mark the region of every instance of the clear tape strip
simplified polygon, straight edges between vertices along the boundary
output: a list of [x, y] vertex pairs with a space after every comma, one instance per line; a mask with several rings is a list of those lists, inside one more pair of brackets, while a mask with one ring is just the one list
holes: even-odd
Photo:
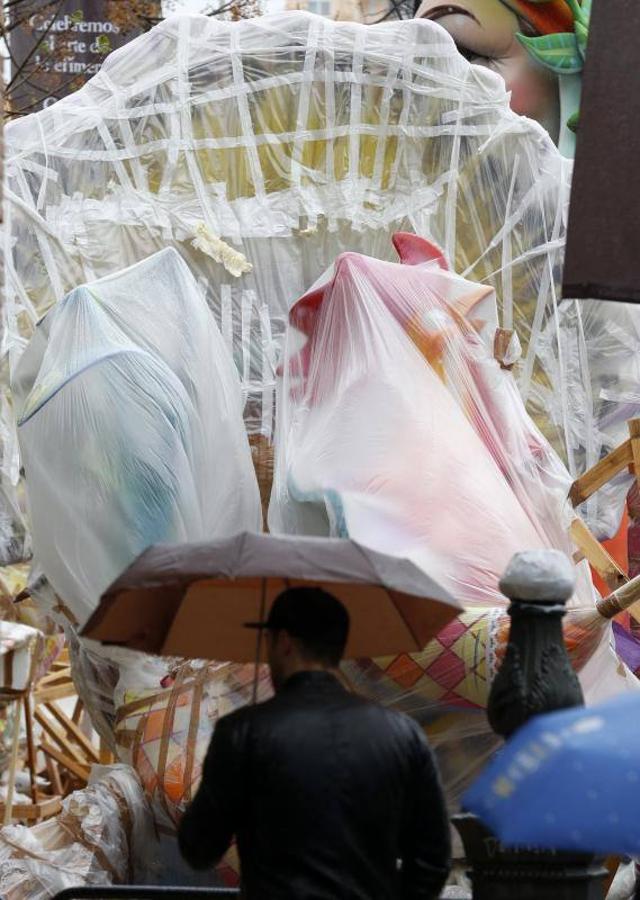
[[271, 440], [273, 428], [275, 377], [276, 360], [273, 345], [273, 337], [269, 309], [266, 304], [262, 304], [259, 309], [259, 316], [261, 331], [262, 353], [262, 388], [261, 433]]
[[247, 150], [251, 175], [254, 185], [255, 192], [258, 197], [264, 196], [265, 188], [262, 170], [255, 141], [247, 95], [241, 88], [244, 82], [244, 77], [239, 43], [240, 39], [239, 28], [230, 32], [232, 68], [234, 83], [238, 88], [237, 103], [240, 118], [243, 140]]
[[253, 310], [255, 303], [255, 292], [249, 289], [241, 291], [241, 341], [242, 355], [243, 391], [246, 397], [247, 387], [250, 381], [251, 367], [251, 326]]
[[298, 102], [296, 122], [296, 136], [293, 146], [291, 164], [291, 181], [293, 186], [300, 186], [302, 167], [302, 160], [307, 121], [309, 113], [309, 107], [313, 82], [313, 73], [316, 61], [316, 53], [321, 23], [314, 20], [309, 27], [307, 48], [298, 97]]

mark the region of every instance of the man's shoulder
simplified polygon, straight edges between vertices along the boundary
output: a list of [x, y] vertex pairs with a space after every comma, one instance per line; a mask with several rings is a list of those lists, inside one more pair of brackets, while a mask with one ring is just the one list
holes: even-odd
[[252, 723], [259, 720], [265, 716], [269, 716], [277, 711], [282, 704], [278, 702], [278, 696], [276, 695], [258, 703], [250, 703], [222, 716], [218, 721], [216, 727], [230, 732], [243, 729]]
[[389, 728], [396, 732], [403, 733], [408, 737], [412, 737], [422, 739], [424, 735], [422, 730], [417, 722], [407, 714], [383, 705], [371, 699], [358, 695], [350, 694], [353, 706], [361, 709], [363, 713], [375, 720], [385, 724]]
[[[371, 699], [355, 693], [345, 691], [337, 695], [332, 696], [330, 705], [335, 708], [342, 709], [351, 721], [357, 718], [368, 722], [371, 728], [395, 735], [409, 742], [426, 743], [424, 734], [419, 724], [407, 714], [387, 707]], [[239, 734], [252, 728], [270, 724], [279, 717], [286, 719], [301, 709], [307, 709], [304, 695], [294, 697], [283, 695], [276, 695], [260, 703], [244, 706], [220, 718], [216, 727], [229, 734]], [[329, 714], [325, 708], [323, 716]]]

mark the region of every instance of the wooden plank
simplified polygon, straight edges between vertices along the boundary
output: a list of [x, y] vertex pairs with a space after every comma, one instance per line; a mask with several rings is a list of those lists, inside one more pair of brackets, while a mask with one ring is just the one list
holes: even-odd
[[45, 708], [56, 720], [61, 725], [63, 729], [80, 747], [90, 762], [99, 763], [100, 760], [98, 751], [93, 746], [90, 741], [75, 722], [67, 717], [61, 709], [53, 702], [45, 703]]
[[[62, 799], [59, 795], [41, 800], [36, 803], [26, 804], [14, 804], [12, 807], [12, 818], [18, 820], [25, 820], [31, 822], [49, 818], [57, 814], [62, 808]], [[0, 815], [4, 815], [4, 804], [0, 802]]]
[[45, 703], [44, 707], [74, 740], [82, 749], [91, 762], [100, 762], [100, 757], [98, 752], [89, 739], [79, 726], [71, 719], [69, 719], [55, 703]]
[[37, 754], [35, 746], [33, 731], [33, 719], [31, 703], [31, 696], [27, 692], [23, 700], [27, 746], [27, 762], [29, 770], [31, 795], [32, 803], [38, 802], [37, 781]]
[[55, 673], [68, 672], [70, 668], [69, 661], [62, 658], [58, 657], [51, 665], [49, 673]]
[[105, 765], [112, 765], [115, 761], [114, 755], [108, 745], [103, 738], [100, 738], [100, 764]]
[[87, 762], [79, 750], [71, 744], [64, 733], [46, 717], [40, 709], [36, 709], [34, 713], [34, 718], [48, 736], [67, 756], [75, 761], [78, 765], [87, 766]]
[[632, 419], [627, 422], [630, 438], [631, 450], [636, 479], [639, 486], [640, 486], [640, 419]]
[[632, 465], [634, 461], [630, 440], [627, 440], [601, 460], [594, 466], [573, 482], [568, 496], [574, 507], [579, 505], [620, 472]]
[[45, 761], [48, 778], [55, 795], [62, 795], [64, 794], [57, 763], [49, 757], [45, 757]]
[[79, 725], [84, 707], [82, 700], [78, 698], [74, 707], [72, 718], [73, 722]]
[[33, 696], [34, 702], [38, 704], [72, 697], [76, 695], [76, 688], [72, 684], [63, 684], [47, 688], [38, 688], [34, 691]]
[[18, 760], [21, 716], [22, 705], [19, 701], [15, 701], [14, 706], [15, 707], [12, 711], [14, 719], [13, 724], [14, 732], [12, 738], [12, 743], [8, 776], [6, 789], [7, 793], [4, 808], [3, 824], [6, 826], [11, 824], [13, 817], [13, 801]]
[[627, 575], [595, 537], [586, 524], [580, 518], [575, 518], [570, 527], [570, 535], [581, 556], [585, 558], [607, 585], [612, 592], [629, 581]]
[[63, 670], [50, 672], [43, 676], [38, 683], [38, 687], [51, 687], [55, 685], [68, 684], [73, 684], [71, 677], [67, 668]]
[[53, 666], [63, 666], [70, 667], [70, 659], [68, 646], [65, 645], [57, 658], [54, 662]]
[[90, 770], [89, 768], [78, 763], [78, 762], [44, 740], [40, 743], [40, 748], [45, 755], [50, 757], [54, 760], [61, 766], [66, 769], [86, 784], [89, 778]]

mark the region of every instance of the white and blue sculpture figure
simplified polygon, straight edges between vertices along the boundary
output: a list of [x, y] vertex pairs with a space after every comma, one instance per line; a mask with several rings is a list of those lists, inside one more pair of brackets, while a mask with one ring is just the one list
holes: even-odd
[[[230, 24], [202, 16], [174, 16], [109, 56], [100, 72], [77, 93], [6, 128], [6, 206], [4, 232], [7, 283], [2, 352], [13, 381], [3, 385], [0, 490], [15, 491], [22, 461], [11, 445], [16, 413], [37, 560], [75, 619], [83, 623], [109, 581], [148, 541], [214, 538], [261, 527], [260, 500], [246, 435], [268, 447], [273, 439], [278, 361], [290, 307], [345, 250], [393, 261], [392, 234], [402, 231], [426, 235], [441, 246], [454, 272], [495, 289], [502, 328], [516, 330], [525, 352], [516, 373], [522, 398], [575, 477], [616, 440], [601, 415], [600, 393], [628, 362], [628, 400], [637, 411], [638, 332], [615, 321], [591, 324], [578, 307], [560, 308], [559, 292], [569, 180], [569, 167], [540, 125], [512, 113], [503, 80], [490, 71], [468, 64], [444, 29], [429, 21], [388, 22], [370, 27], [289, 12]], [[450, 797], [458, 796], [495, 744], [482, 713], [462, 712], [434, 728]], [[615, 527], [627, 490], [621, 484], [611, 506], [594, 499], [587, 513], [601, 531]], [[215, 672], [206, 686], [209, 721], [251, 696], [240, 688], [225, 705]], [[142, 659], [125, 674], [140, 690], [159, 689], [158, 671]], [[437, 704], [424, 711], [424, 722], [442, 715]], [[92, 697], [103, 697], [93, 671]]]
[[186, 265], [175, 250], [168, 249], [115, 276], [75, 289], [49, 313], [38, 329], [40, 335], [23, 356], [13, 383], [36, 560], [76, 621], [83, 624], [97, 604], [102, 592], [142, 551], [152, 544], [204, 540], [262, 528], [260, 500], [242, 416], [242, 397], [236, 370], [213, 319]]

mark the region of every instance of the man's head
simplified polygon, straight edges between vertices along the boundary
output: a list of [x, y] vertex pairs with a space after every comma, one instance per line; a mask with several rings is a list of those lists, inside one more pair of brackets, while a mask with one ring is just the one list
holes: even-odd
[[330, 669], [337, 668], [343, 656], [349, 632], [349, 615], [342, 603], [329, 593], [319, 588], [300, 587], [287, 589], [276, 598], [265, 623], [260, 623], [266, 632], [267, 638], [268, 661], [274, 686], [277, 691], [290, 676], [300, 671]]

